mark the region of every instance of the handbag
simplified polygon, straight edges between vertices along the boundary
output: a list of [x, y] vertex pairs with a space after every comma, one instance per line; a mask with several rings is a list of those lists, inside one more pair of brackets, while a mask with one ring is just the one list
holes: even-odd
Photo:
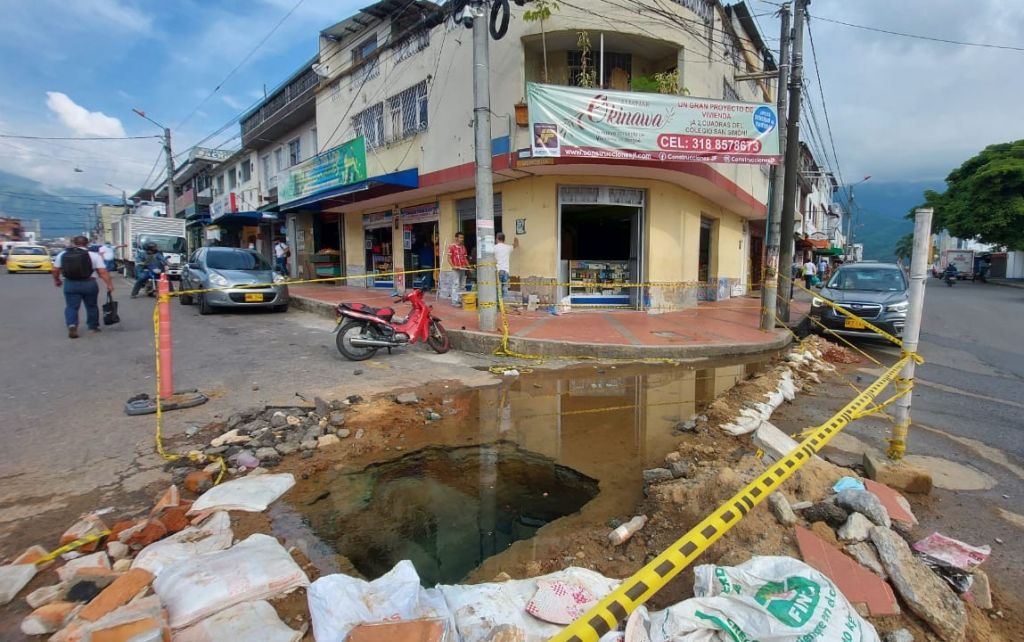
[[119, 323], [120, 319], [118, 315], [118, 302], [112, 299], [112, 295], [109, 291], [107, 295], [107, 301], [102, 305], [103, 315], [103, 323], [106, 325], [111, 325]]

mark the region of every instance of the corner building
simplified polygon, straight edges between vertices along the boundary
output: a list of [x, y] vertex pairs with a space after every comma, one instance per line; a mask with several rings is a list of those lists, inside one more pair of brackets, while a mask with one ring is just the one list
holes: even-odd
[[[544, 304], [570, 296], [574, 305], [620, 305], [653, 312], [694, 306], [698, 300], [738, 296], [757, 286], [768, 195], [769, 166], [574, 158], [531, 158], [531, 133], [523, 116], [527, 82], [577, 86], [585, 61], [600, 88], [630, 91], [657, 91], [654, 74], [673, 73], [689, 96], [749, 102], [775, 102], [774, 80], [736, 80], [735, 75], [775, 70], [775, 64], [745, 3], [728, 6], [709, 0], [679, 0], [659, 4], [666, 16], [613, 0], [564, 1], [544, 22], [523, 20], [523, 9], [512, 3], [508, 33], [490, 46], [495, 231], [520, 240], [510, 266], [524, 296], [535, 293]], [[320, 153], [362, 137], [366, 150], [365, 181], [323, 189], [281, 206], [290, 224], [306, 238], [341, 241], [343, 270], [348, 276], [368, 275], [349, 284], [388, 288], [414, 284], [386, 273], [421, 268], [433, 260], [442, 287], [451, 277], [443, 252], [457, 231], [465, 232], [471, 253], [476, 251], [473, 126], [472, 33], [432, 3], [384, 0], [320, 33], [316, 119]], [[581, 50], [581, 31], [590, 39], [589, 54]], [[598, 287], [574, 287], [571, 283], [601, 281]]]

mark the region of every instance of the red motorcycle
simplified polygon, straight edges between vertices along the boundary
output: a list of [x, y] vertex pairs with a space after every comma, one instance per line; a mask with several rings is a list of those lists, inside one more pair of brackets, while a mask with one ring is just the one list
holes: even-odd
[[424, 303], [422, 291], [415, 289], [407, 295], [395, 294], [399, 301], [412, 303], [412, 309], [406, 318], [396, 318], [394, 308], [374, 308], [361, 303], [340, 303], [336, 309], [337, 324], [336, 329], [336, 342], [339, 352], [349, 360], [358, 361], [369, 359], [381, 348], [392, 348], [423, 341], [439, 354], [445, 354], [450, 348], [449, 337], [439, 318], [431, 315], [431, 307]]

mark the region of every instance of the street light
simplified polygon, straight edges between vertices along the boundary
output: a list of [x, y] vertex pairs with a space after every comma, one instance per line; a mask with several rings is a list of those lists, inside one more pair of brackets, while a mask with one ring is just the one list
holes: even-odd
[[847, 217], [847, 228], [845, 258], [848, 261], [853, 248], [853, 238], [854, 228], [852, 227], [854, 192], [854, 187], [863, 183], [871, 179], [871, 175], [868, 175], [859, 181], [848, 186]]
[[132, 111], [139, 116], [159, 127], [164, 131], [164, 149], [167, 161], [167, 177], [166, 181], [167, 189], [167, 218], [174, 218], [176, 213], [175, 208], [175, 199], [173, 178], [174, 166], [171, 142], [171, 130], [151, 118], [143, 111], [133, 108]]

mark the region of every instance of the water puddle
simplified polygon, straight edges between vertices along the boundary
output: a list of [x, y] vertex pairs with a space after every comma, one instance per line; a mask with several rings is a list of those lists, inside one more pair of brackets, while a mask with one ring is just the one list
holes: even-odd
[[642, 496], [641, 470], [658, 465], [681, 439], [672, 429], [701, 412], [711, 401], [762, 367], [764, 360], [713, 367], [665, 366], [595, 366], [553, 371], [540, 371], [504, 381], [499, 386], [445, 393], [435, 407], [445, 418], [423, 429], [408, 455], [380, 451], [365, 459], [349, 461], [299, 484], [271, 515], [277, 533], [306, 552], [322, 573], [351, 568], [370, 580], [380, 576], [401, 559], [412, 559], [425, 585], [460, 582], [475, 573], [492, 576], [503, 563], [549, 556], [566, 533], [606, 522], [611, 518], [628, 518]]

